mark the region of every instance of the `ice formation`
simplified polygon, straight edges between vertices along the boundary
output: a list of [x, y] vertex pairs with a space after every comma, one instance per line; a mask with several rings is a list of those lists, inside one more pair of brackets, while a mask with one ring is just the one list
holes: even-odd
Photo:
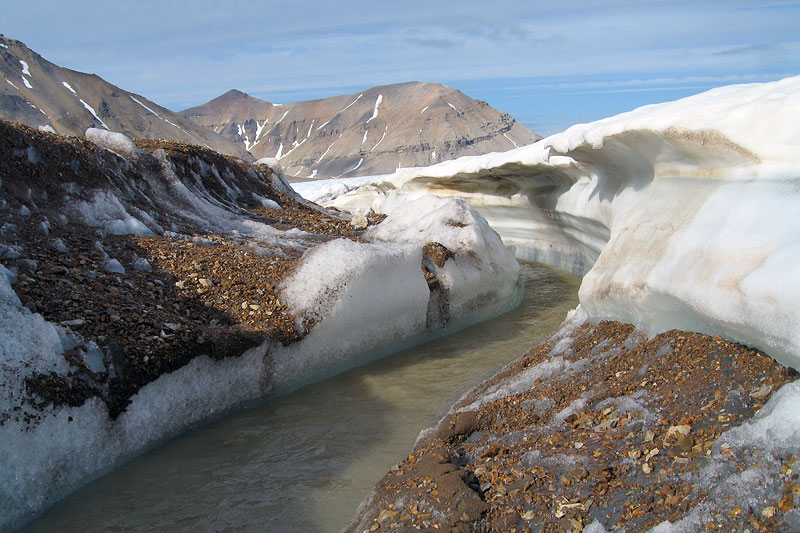
[[[163, 374], [137, 391], [121, 415], [112, 420], [104, 403], [94, 396], [79, 407], [26, 404], [26, 376], [52, 372], [65, 377], [70, 369], [62, 353], [77, 347], [89, 368], [114, 371], [112, 358], [68, 326], [79, 326], [84, 320], [76, 318], [55, 325], [23, 306], [13, 289], [14, 274], [0, 264], [0, 473], [0, 529], [19, 525], [82, 484], [127, 459], [197, 423], [251, 400], [277, 395], [427, 339], [511, 309], [520, 299], [517, 262], [485, 220], [463, 200], [428, 197], [412, 202], [366, 234], [367, 243], [338, 239], [308, 250], [294, 274], [282, 283], [280, 297], [300, 319], [296, 327], [309, 333], [300, 341], [287, 347], [269, 340], [245, 353], [220, 360], [201, 355], [174, 372]], [[103, 149], [96, 154], [108, 171], [109, 185], [95, 189], [76, 183], [65, 183], [64, 221], [83, 223], [109, 234], [163, 235], [203, 243], [203, 238], [174, 233], [159, 212], [197, 228], [249, 239], [258, 246], [306, 249], [309, 235], [297, 230], [281, 231], [250, 218], [235, 200], [245, 194], [228, 172], [200, 159], [192, 160], [190, 179], [181, 179], [176, 164], [161, 150], [145, 156], [125, 135], [91, 128], [85, 137]], [[273, 187], [296, 197], [275, 158], [258, 162], [269, 167]], [[425, 259], [423, 249], [428, 242], [437, 242], [451, 254], [440, 264]], [[96, 243], [107, 259], [100, 268], [126, 276], [126, 268]], [[33, 423], [14, 411], [19, 407], [35, 411]], [[434, 291], [422, 268], [424, 262], [437, 281]], [[131, 267], [146, 270], [153, 266], [139, 257]], [[132, 197], [153, 209], [149, 212], [137, 207]]]
[[529, 146], [502, 153], [462, 158], [425, 168], [402, 169], [391, 175], [323, 183], [308, 182], [297, 189], [307, 198], [356, 213], [393, 211], [401, 202], [429, 194], [463, 197], [482, 214], [519, 258], [542, 261], [585, 276], [580, 291], [581, 308], [593, 319], [611, 318], [633, 323], [649, 333], [678, 328], [722, 336], [755, 346], [790, 366], [800, 366], [800, 282], [794, 266], [800, 258], [795, 228], [800, 212], [798, 188], [800, 145], [795, 118], [800, 114], [800, 76], [774, 82], [723, 87], [673, 102], [648, 106], [589, 124], [580, 124]]
[[[289, 349], [291, 356], [277, 358], [276, 387], [279, 391], [295, 388], [298, 384], [316, 380], [429, 338], [505, 312], [518, 304], [521, 294], [518, 283], [519, 265], [481, 216], [463, 201], [430, 196], [410, 202], [365, 234], [372, 243], [362, 244], [343, 239], [331, 241], [308, 252], [298, 269], [284, 282], [282, 297], [291, 308], [314, 320], [315, 326], [302, 341]], [[431, 296], [431, 289], [420, 274], [423, 261], [423, 245], [434, 240], [455, 254], [440, 267], [431, 264], [441, 288], [438, 301]]]

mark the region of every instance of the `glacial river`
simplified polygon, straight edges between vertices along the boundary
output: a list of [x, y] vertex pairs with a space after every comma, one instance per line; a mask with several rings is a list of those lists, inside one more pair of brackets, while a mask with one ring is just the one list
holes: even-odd
[[523, 263], [521, 275], [527, 292], [521, 306], [510, 313], [316, 384], [181, 435], [75, 492], [21, 531], [188, 531], [273, 531], [332, 532], [346, 526], [363, 498], [388, 469], [410, 451], [420, 431], [435, 424], [467, 390], [554, 332], [569, 310], [577, 306], [578, 277], [539, 264]]

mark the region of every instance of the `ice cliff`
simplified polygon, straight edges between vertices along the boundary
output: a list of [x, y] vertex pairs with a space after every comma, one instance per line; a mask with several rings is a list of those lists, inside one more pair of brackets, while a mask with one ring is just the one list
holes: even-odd
[[723, 87], [670, 103], [647, 106], [589, 124], [579, 124], [529, 146], [507, 152], [460, 159], [426, 168], [403, 169], [393, 175], [297, 185], [297, 190], [306, 197], [354, 212], [374, 211], [391, 213], [401, 202], [427, 194], [463, 197], [489, 220], [518, 258], [542, 261], [585, 276], [580, 291], [581, 313], [592, 319], [609, 318], [633, 323], [651, 333], [677, 328], [718, 335], [760, 348], [786, 365], [800, 366], [800, 278], [795, 267], [800, 259], [797, 221], [800, 217], [800, 76], [774, 82]]

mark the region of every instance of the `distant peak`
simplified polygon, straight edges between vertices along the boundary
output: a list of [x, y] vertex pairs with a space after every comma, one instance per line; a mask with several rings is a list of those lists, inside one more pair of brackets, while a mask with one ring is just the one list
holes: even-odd
[[237, 98], [248, 97], [249, 95], [239, 90], [235, 89], [231, 89], [218, 97], [219, 98], [223, 99]]

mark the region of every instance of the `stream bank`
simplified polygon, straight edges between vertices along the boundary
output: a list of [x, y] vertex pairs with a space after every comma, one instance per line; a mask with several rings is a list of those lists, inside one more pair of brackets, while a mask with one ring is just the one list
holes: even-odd
[[409, 452], [421, 430], [437, 422], [464, 392], [557, 330], [568, 310], [576, 306], [579, 278], [538, 264], [521, 263], [521, 277], [527, 294], [520, 307], [502, 316], [361, 367], [181, 435], [68, 496], [21, 531], [99, 530], [222, 530], [228, 527], [248, 531], [337, 531], [346, 526], [360, 502], [386, 470]]

